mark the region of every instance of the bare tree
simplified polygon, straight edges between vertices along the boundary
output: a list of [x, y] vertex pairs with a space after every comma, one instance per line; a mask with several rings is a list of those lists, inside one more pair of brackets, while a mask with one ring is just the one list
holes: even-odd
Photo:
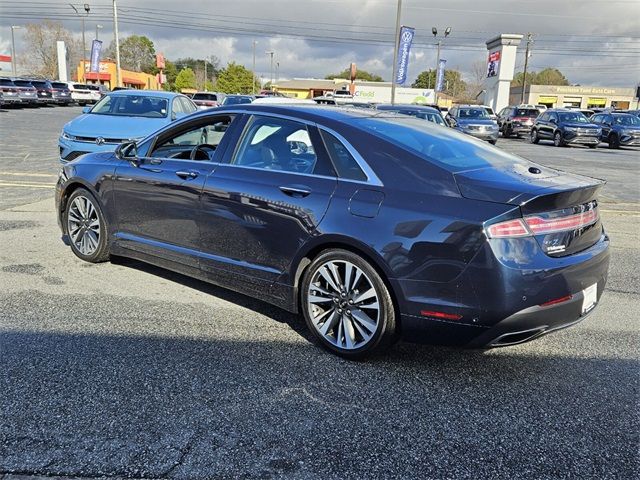
[[482, 91], [486, 87], [487, 67], [484, 61], [480, 60], [472, 63], [469, 75], [469, 80], [467, 84], [467, 96], [471, 99], [476, 99]]
[[72, 73], [78, 64], [81, 56], [81, 42], [75, 39], [72, 33], [64, 28], [61, 23], [49, 20], [45, 20], [40, 24], [30, 23], [25, 26], [26, 31], [25, 38], [26, 47], [23, 55], [19, 57], [24, 68], [32, 74], [39, 75], [49, 78], [57, 78], [58, 74], [57, 53], [57, 41], [65, 41], [69, 57], [69, 63]]

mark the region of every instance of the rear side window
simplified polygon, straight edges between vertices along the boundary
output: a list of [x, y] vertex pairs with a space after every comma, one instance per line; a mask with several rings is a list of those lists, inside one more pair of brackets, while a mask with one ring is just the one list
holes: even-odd
[[325, 131], [321, 131], [321, 135], [333, 164], [340, 178], [361, 181], [366, 181], [367, 177], [344, 144], [333, 135]]

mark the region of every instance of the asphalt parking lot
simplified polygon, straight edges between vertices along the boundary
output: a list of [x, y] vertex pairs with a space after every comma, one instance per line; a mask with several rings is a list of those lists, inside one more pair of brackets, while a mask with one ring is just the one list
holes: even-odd
[[0, 479], [37, 475], [49, 477], [228, 478], [448, 478], [539, 478], [616, 479], [639, 478], [639, 434], [640, 262], [638, 256], [640, 170], [638, 149], [609, 150], [531, 145], [521, 140], [499, 139], [500, 147], [546, 165], [606, 179], [608, 183], [601, 198], [603, 221], [612, 239], [612, 261], [608, 286], [598, 309], [583, 323], [524, 345], [486, 351], [468, 351], [402, 343], [382, 357], [363, 363], [344, 361], [312, 344], [301, 319], [264, 303], [194, 280], [130, 260], [96, 265], [81, 262], [61, 242], [53, 211], [53, 187], [57, 170], [57, 137], [63, 124], [81, 112], [79, 107], [0, 111], [0, 445]]

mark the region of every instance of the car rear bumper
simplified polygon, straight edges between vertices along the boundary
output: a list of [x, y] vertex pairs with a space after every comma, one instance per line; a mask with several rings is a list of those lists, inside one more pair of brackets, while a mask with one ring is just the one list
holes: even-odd
[[[451, 282], [442, 283], [397, 279], [391, 281], [401, 312], [401, 328], [403, 337], [408, 341], [479, 348], [488, 348], [521, 343], [558, 329], [570, 326], [582, 320], [591, 310], [583, 312], [584, 290], [597, 283], [596, 306], [599, 302], [607, 281], [610, 254], [608, 237], [603, 233], [601, 239], [585, 251], [565, 257], [553, 258], [545, 255], [535, 243], [518, 245], [519, 257], [511, 262], [500, 258], [500, 251], [516, 247], [496, 242], [481, 249], [463, 272]], [[571, 296], [568, 300], [553, 305], [548, 302]], [[439, 312], [453, 316], [436, 318], [432, 312]]]
[[24, 102], [17, 96], [5, 96], [7, 95], [3, 96], [3, 103], [7, 105], [9, 104], [14, 105], [22, 104]]

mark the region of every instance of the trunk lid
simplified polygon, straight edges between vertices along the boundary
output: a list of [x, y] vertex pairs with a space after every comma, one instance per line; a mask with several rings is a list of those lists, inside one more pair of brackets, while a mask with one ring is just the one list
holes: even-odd
[[568, 173], [534, 164], [528, 164], [523, 162], [507, 167], [491, 167], [453, 173], [462, 197], [518, 206], [527, 226], [545, 253], [554, 257], [559, 257], [573, 254], [588, 248], [599, 240], [602, 234], [602, 227], [597, 209], [599, 193], [605, 181]]

